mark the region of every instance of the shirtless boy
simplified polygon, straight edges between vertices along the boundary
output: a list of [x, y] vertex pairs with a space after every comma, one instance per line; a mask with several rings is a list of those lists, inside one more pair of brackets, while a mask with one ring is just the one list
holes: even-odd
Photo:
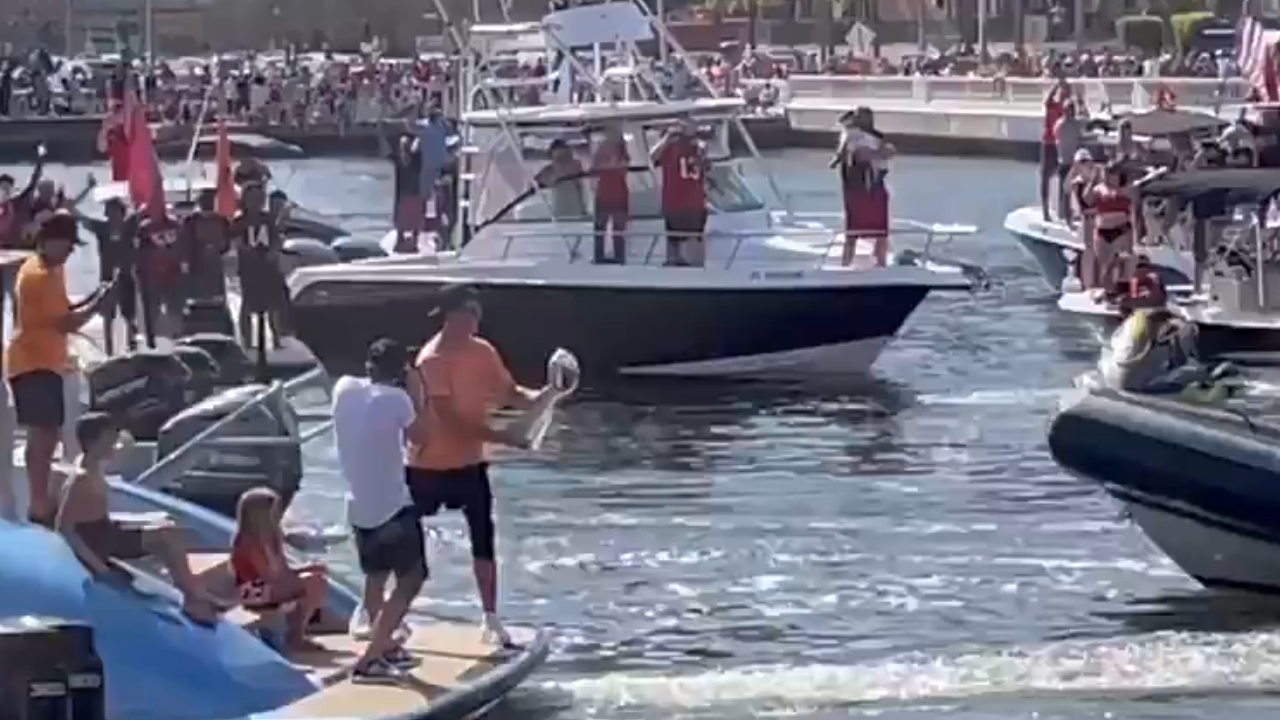
[[132, 560], [153, 556], [160, 559], [183, 594], [183, 610], [193, 621], [203, 624], [216, 623], [219, 613], [225, 606], [205, 590], [190, 569], [180, 529], [168, 521], [147, 525], [127, 525], [111, 520], [108, 503], [109, 487], [105, 480], [103, 468], [113, 454], [120, 430], [108, 414], [91, 412], [82, 416], [77, 423], [76, 435], [83, 454], [62, 480], [62, 491], [54, 526], [65, 538], [77, 557], [95, 578], [109, 581], [120, 574], [109, 565], [111, 559]]

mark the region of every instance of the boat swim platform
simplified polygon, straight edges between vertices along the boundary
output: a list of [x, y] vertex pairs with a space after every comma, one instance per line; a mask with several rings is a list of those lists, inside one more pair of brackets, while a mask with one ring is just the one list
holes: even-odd
[[[527, 628], [510, 628], [517, 649], [504, 649], [484, 642], [478, 624], [441, 620], [410, 619], [412, 633], [403, 646], [420, 664], [408, 671], [406, 679], [398, 684], [365, 684], [351, 682], [350, 671], [366, 642], [354, 639], [345, 631], [310, 635], [314, 648], [284, 653], [284, 657], [299, 669], [305, 671], [318, 690], [288, 706], [252, 716], [251, 720], [306, 720], [312, 718], [366, 718], [370, 720], [460, 720], [480, 714], [504, 698], [544, 662], [550, 650], [550, 635]], [[216, 552], [188, 553], [191, 571], [218, 591], [231, 582], [229, 554]], [[224, 619], [250, 629], [262, 617], [239, 606], [225, 613]]]

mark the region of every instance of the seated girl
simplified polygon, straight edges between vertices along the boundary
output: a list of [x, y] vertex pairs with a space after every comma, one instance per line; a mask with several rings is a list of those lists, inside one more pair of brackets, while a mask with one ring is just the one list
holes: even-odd
[[284, 538], [280, 523], [280, 498], [272, 489], [261, 487], [246, 491], [238, 501], [236, 516], [237, 525], [230, 561], [243, 606], [250, 611], [266, 612], [278, 609], [287, 604], [297, 603], [288, 614], [288, 632], [286, 640], [292, 648], [308, 648], [306, 632], [311, 620], [326, 606], [329, 589], [326, 568], [318, 563], [296, 568], [289, 567], [284, 548]]

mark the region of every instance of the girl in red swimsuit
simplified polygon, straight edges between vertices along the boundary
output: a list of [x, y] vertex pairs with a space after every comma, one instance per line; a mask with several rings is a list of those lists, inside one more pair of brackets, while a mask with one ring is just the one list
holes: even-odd
[[326, 568], [322, 565], [309, 565], [295, 569], [289, 567], [284, 548], [284, 540], [280, 525], [279, 496], [269, 488], [256, 488], [244, 493], [238, 501], [236, 516], [237, 525], [230, 560], [241, 601], [245, 608], [254, 611], [271, 611], [291, 602], [297, 604], [288, 614], [288, 643], [292, 646], [306, 646], [306, 626], [327, 603], [328, 586]]

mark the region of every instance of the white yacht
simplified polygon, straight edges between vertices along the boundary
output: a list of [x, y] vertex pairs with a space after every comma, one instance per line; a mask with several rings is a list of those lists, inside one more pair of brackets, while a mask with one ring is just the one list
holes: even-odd
[[[878, 266], [867, 242], [850, 266], [840, 266], [841, 234], [814, 220], [806, 221], [762, 200], [729, 150], [730, 131], [739, 131], [748, 150], [755, 147], [741, 123], [742, 102], [736, 99], [670, 100], [653, 84], [657, 100], [618, 100], [604, 80], [570, 52], [571, 48], [597, 47], [596, 70], [604, 65], [602, 46], [633, 58], [635, 45], [666, 31], [637, 4], [616, 2], [552, 12], [540, 25], [547, 44], [563, 51], [547, 82], [566, 77], [590, 80], [598, 94], [594, 102], [470, 110], [461, 117], [460, 220], [454, 225], [453, 250], [297, 270], [290, 278], [295, 332], [331, 373], [359, 370], [369, 341], [385, 335], [416, 345], [435, 332], [428, 314], [442, 285], [474, 284], [485, 299], [484, 334], [499, 346], [518, 375], [539, 378], [546, 356], [558, 346], [573, 350], [588, 376], [643, 374], [760, 376], [864, 373], [928, 294], [936, 289], [970, 290], [974, 273], [927, 261], [935, 237], [971, 234], [974, 228], [907, 225], [893, 239], [917, 235], [916, 252], [891, 255], [885, 267]], [[589, 214], [556, 214], [549, 190], [532, 182], [552, 140], [579, 143], [607, 125], [622, 127], [634, 166], [627, 171], [631, 210], [626, 265], [596, 265], [589, 260], [595, 231]], [[662, 132], [672, 124], [691, 121], [698, 125], [712, 162], [707, 185], [709, 216], [704, 267], [662, 267], [666, 233], [660, 210], [660, 183], [647, 158]], [[464, 86], [488, 87], [475, 71], [485, 57], [478, 51], [464, 75]], [[649, 82], [640, 64], [615, 64], [611, 76], [616, 83], [619, 67], [628, 68], [633, 82]], [[765, 175], [771, 190], [782, 201], [774, 179]]]

